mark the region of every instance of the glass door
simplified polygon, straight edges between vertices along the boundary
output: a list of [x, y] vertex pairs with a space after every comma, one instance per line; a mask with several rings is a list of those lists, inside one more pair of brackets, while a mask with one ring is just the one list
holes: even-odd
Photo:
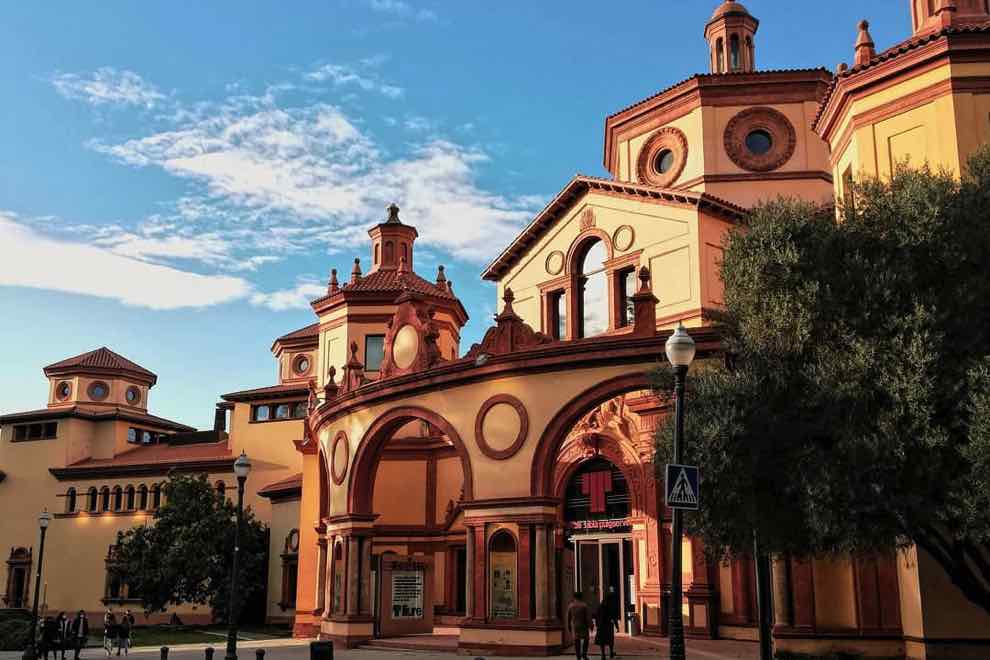
[[582, 592], [584, 602], [588, 604], [593, 614], [596, 612], [602, 597], [601, 580], [600, 549], [597, 541], [577, 542], [578, 556], [578, 590]]

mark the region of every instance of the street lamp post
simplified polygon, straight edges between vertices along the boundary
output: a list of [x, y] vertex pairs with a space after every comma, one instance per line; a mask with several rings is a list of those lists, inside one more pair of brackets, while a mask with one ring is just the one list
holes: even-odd
[[33, 602], [30, 633], [27, 645], [22, 656], [23, 660], [35, 660], [37, 656], [37, 639], [38, 617], [39, 593], [41, 585], [42, 570], [46, 532], [51, 520], [51, 515], [46, 508], [40, 514], [38, 519], [40, 531], [40, 539], [35, 588], [33, 596]]
[[[675, 420], [673, 444], [673, 464], [683, 464], [684, 424], [684, 396], [686, 376], [696, 350], [694, 341], [683, 326], [679, 325], [675, 332], [669, 337], [665, 345], [666, 355], [674, 370], [675, 378]], [[682, 605], [682, 557], [683, 511], [675, 507], [672, 512], [671, 585], [669, 611], [670, 660], [684, 660], [685, 656]]]
[[251, 468], [251, 462], [243, 451], [234, 463], [233, 469], [238, 483], [238, 494], [236, 524], [230, 588], [230, 596], [228, 600], [228, 631], [225, 660], [237, 660], [237, 627], [239, 612], [239, 593], [238, 588], [239, 558], [242, 531], [243, 509], [243, 499], [246, 480]]

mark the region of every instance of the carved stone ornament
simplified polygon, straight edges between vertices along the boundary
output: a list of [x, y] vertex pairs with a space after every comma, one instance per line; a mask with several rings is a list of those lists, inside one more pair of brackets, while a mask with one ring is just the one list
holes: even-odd
[[338, 392], [342, 394], [347, 393], [362, 386], [367, 380], [364, 375], [364, 365], [357, 356], [358, 348], [356, 341], [352, 341], [350, 345], [350, 357], [344, 367], [342, 381], [338, 388]]
[[[741, 111], [732, 118], [727, 125], [724, 134], [724, 146], [727, 154], [734, 163], [744, 169], [756, 172], [768, 172], [783, 166], [794, 154], [797, 139], [795, 128], [785, 115], [779, 111], [769, 107], [755, 107]], [[766, 153], [758, 154], [750, 150], [747, 145], [747, 138], [753, 131], [765, 131], [771, 138], [771, 147]]]
[[580, 214], [580, 227], [582, 231], [596, 225], [594, 209], [588, 207]]
[[496, 326], [488, 330], [480, 343], [473, 344], [465, 357], [470, 358], [475, 358], [481, 354], [492, 355], [504, 354], [553, 342], [554, 340], [548, 336], [535, 331], [516, 314], [511, 306], [515, 296], [511, 289], [507, 287], [503, 296], [504, 306], [502, 312], [496, 316]]
[[[442, 360], [438, 344], [439, 332], [433, 319], [435, 314], [435, 308], [414, 294], [408, 292], [401, 295], [397, 301], [397, 308], [391, 320], [384, 340], [385, 352], [380, 371], [383, 378], [421, 371], [430, 368]], [[402, 339], [402, 355], [396, 355], [397, 338]], [[412, 345], [406, 347], [411, 332]]]
[[[492, 396], [482, 404], [475, 421], [475, 436], [479, 448], [485, 456], [494, 460], [504, 460], [513, 456], [522, 448], [528, 434], [529, 422], [528, 414], [524, 404], [517, 398], [505, 393]], [[515, 413], [517, 425], [515, 436], [505, 443], [505, 438], [494, 439], [486, 436], [485, 427], [486, 417], [494, 407], [499, 405], [506, 406]], [[500, 442], [500, 446], [494, 446], [492, 442]]]
[[[643, 146], [640, 151], [637, 163], [637, 171], [639, 182], [659, 187], [669, 187], [679, 178], [686, 164], [688, 153], [688, 142], [684, 132], [674, 127], [669, 126], [660, 129], [649, 138]], [[663, 151], [669, 151], [672, 159], [665, 171], [661, 172], [657, 165], [657, 158]]]
[[555, 250], [548, 255], [545, 262], [545, 268], [547, 273], [551, 275], [558, 275], [564, 270], [565, 256], [561, 250]]

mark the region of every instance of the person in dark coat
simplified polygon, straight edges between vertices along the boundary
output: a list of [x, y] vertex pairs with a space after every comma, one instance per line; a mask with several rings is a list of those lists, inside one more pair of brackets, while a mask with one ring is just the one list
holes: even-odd
[[61, 660], [65, 660], [65, 656], [66, 650], [72, 647], [71, 624], [64, 611], [61, 611], [56, 618], [56, 641], [57, 645], [56, 656], [61, 655]]
[[602, 660], [606, 658], [605, 648], [609, 648], [611, 658], [615, 658], [615, 633], [619, 628], [617, 617], [609, 597], [607, 596], [602, 601], [594, 617], [595, 621], [596, 631], [594, 643], [600, 646], [601, 656]]
[[573, 601], [569, 604], [566, 615], [567, 630], [574, 635], [575, 655], [578, 660], [588, 660], [588, 651], [590, 631], [592, 623], [592, 617], [588, 605], [583, 601], [581, 592], [575, 592]]
[[44, 660], [48, 660], [49, 652], [57, 653], [57, 627], [54, 619], [49, 616], [45, 616], [41, 622], [40, 639], [40, 651]]
[[74, 656], [74, 660], [79, 660], [81, 649], [85, 647], [88, 641], [89, 629], [88, 618], [83, 610], [79, 610], [72, 623], [71, 631], [73, 642]]

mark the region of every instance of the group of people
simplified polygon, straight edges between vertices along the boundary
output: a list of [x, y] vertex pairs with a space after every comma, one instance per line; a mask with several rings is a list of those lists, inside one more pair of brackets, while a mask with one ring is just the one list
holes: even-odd
[[606, 647], [610, 653], [610, 658], [615, 658], [615, 633], [619, 630], [618, 611], [618, 601], [613, 587], [610, 588], [593, 615], [588, 604], [583, 601], [583, 594], [579, 591], [574, 593], [574, 599], [568, 607], [566, 619], [567, 629], [574, 637], [575, 653], [577, 660], [589, 660], [588, 654], [591, 629], [595, 630], [594, 643], [599, 646], [602, 660], [606, 659]]
[[[73, 652], [73, 660], [79, 660], [81, 650], [87, 646], [90, 631], [89, 622], [85, 612], [81, 609], [71, 621], [65, 612], [60, 612], [56, 617], [46, 616], [40, 624], [39, 650], [45, 660], [52, 654], [52, 660], [64, 660], [68, 651]], [[119, 657], [122, 650], [127, 656], [131, 643], [131, 632], [136, 620], [129, 609], [118, 617], [112, 610], [108, 609], [104, 616], [104, 628], [103, 649], [109, 657], [114, 650]]]
[[45, 616], [40, 625], [40, 639], [39, 650], [43, 656], [44, 660], [47, 660], [51, 652], [54, 660], [58, 660], [61, 654], [61, 660], [65, 660], [66, 652], [72, 651], [74, 660], [79, 660], [80, 652], [87, 644], [89, 633], [89, 625], [87, 617], [84, 611], [80, 610], [71, 621], [65, 612], [60, 612], [57, 617]]
[[115, 649], [118, 657], [123, 649], [124, 655], [128, 655], [131, 644], [131, 633], [136, 620], [129, 609], [120, 615], [119, 619], [112, 609], [108, 609], [104, 616], [104, 634], [103, 647], [109, 657]]

